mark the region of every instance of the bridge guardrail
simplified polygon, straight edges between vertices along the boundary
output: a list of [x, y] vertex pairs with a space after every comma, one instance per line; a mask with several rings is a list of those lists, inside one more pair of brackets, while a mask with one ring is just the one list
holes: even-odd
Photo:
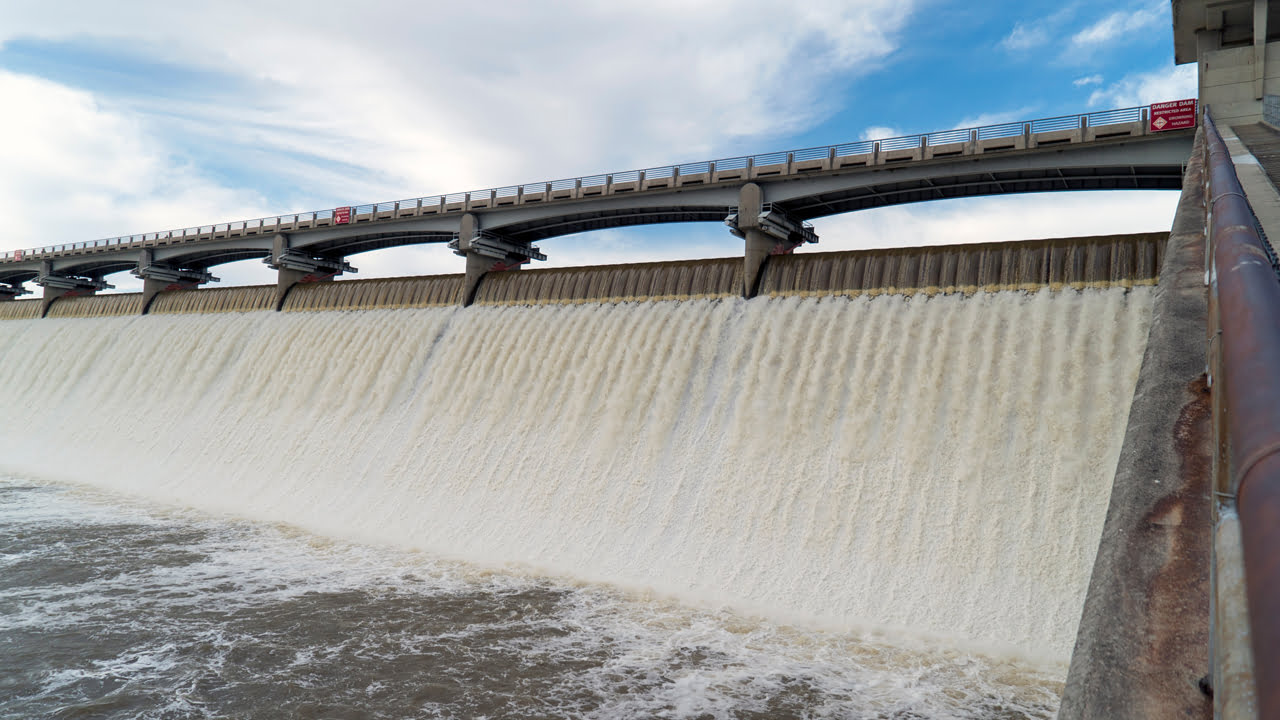
[[[776, 166], [790, 167], [797, 162], [815, 163], [822, 160], [870, 154], [876, 150], [891, 151], [1017, 136], [1021, 134], [1129, 123], [1143, 119], [1147, 106], [1135, 107], [926, 133], [730, 158], [696, 162], [514, 185], [487, 189], [357, 205], [352, 205], [352, 222], [374, 220], [386, 212], [388, 217], [400, 217], [406, 209], [434, 213], [460, 210], [472, 202], [486, 199], [491, 206], [502, 198], [537, 200], [563, 199], [585, 188], [635, 183], [635, 190], [643, 190], [650, 180], [666, 180], [669, 186], [680, 176], [707, 174], [709, 182], [717, 172]], [[95, 240], [79, 243], [61, 244], [0, 253], [0, 262], [22, 261], [87, 248], [191, 240], [202, 235], [224, 233], [253, 228], [280, 229], [334, 224], [333, 209], [326, 209]]]

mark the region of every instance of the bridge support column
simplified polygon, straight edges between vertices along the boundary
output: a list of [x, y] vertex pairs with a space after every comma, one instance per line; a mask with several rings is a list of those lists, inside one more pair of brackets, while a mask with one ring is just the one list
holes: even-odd
[[730, 215], [725, 221], [732, 233], [744, 239], [745, 245], [742, 295], [746, 298], [754, 297], [758, 291], [760, 275], [769, 256], [791, 253], [804, 242], [817, 243], [818, 237], [810, 224], [791, 219], [782, 208], [765, 202], [763, 190], [756, 183], [749, 183], [741, 187], [737, 212]]
[[35, 282], [44, 288], [41, 311], [41, 317], [45, 317], [54, 301], [63, 297], [87, 296], [92, 295], [101, 290], [115, 287], [99, 277], [95, 277], [60, 274], [54, 271], [52, 261], [47, 260], [42, 262], [39, 274]]
[[299, 249], [290, 247], [290, 237], [284, 234], [277, 234], [274, 239], [272, 255], [263, 261], [278, 272], [277, 290], [275, 300], [275, 310], [281, 310], [290, 289], [300, 283], [322, 282], [329, 281], [345, 272], [358, 272], [355, 268], [340, 257], [336, 258], [319, 257]]
[[194, 289], [207, 282], [215, 282], [219, 280], [204, 269], [196, 268], [182, 268], [155, 262], [153, 249], [142, 249], [138, 267], [130, 272], [143, 280], [142, 314], [147, 314], [154, 298], [161, 292], [177, 290]]
[[536, 247], [528, 243], [508, 238], [493, 232], [480, 230], [478, 216], [468, 212], [461, 219], [458, 236], [448, 244], [456, 254], [466, 258], [466, 275], [462, 300], [464, 307], [472, 304], [480, 282], [487, 273], [516, 270], [533, 259], [546, 260], [546, 256]]

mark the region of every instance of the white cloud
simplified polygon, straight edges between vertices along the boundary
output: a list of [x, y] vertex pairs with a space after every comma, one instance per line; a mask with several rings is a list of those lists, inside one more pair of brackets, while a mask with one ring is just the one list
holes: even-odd
[[1073, 86], [1078, 88], [1090, 85], [1097, 85], [1102, 83], [1104, 79], [1102, 75], [1098, 74], [1078, 78], [1073, 81]]
[[5, 220], [0, 249], [21, 248], [61, 242], [88, 240], [135, 231], [161, 231], [234, 217], [249, 218], [265, 214], [262, 198], [252, 191], [234, 190], [219, 185], [176, 158], [134, 118], [102, 108], [90, 94], [40, 79], [0, 70], [0, 94], [8, 106], [22, 111], [0, 113], [0, 136], [6, 138], [3, 161], [0, 165], [0, 214]]
[[123, 47], [153, 63], [191, 66], [230, 79], [238, 91], [202, 102], [140, 96], [96, 98], [126, 119], [210, 147], [227, 146], [248, 169], [274, 173], [301, 189], [289, 203], [388, 200], [733, 154], [746, 139], [758, 143], [808, 126], [831, 111], [822, 91], [827, 81], [871, 71], [894, 50], [913, 3], [889, 0], [849, 3], [821, 0], [781, 14], [766, 0], [748, 2], [660, 0], [642, 5], [574, 0], [494, 6], [427, 3], [416, 5], [374, 0], [354, 14], [347, 2], [316, 0], [302, 13], [286, 0], [231, 0], [212, 4], [133, 1], [114, 3], [0, 3], [0, 43], [17, 38]]
[[1139, 32], [1158, 25], [1168, 17], [1167, 4], [1159, 3], [1152, 3], [1144, 7], [1131, 11], [1117, 11], [1076, 33], [1071, 39], [1071, 45], [1076, 48], [1094, 47], [1111, 42], [1124, 35]]
[[885, 126], [872, 126], [863, 130], [860, 136], [860, 140], [876, 140], [899, 137], [905, 135], [901, 130]]
[[1032, 119], [1037, 109], [1035, 106], [1024, 106], [1017, 109], [1007, 111], [983, 113], [978, 115], [966, 116], [953, 126], [953, 129], [962, 129], [1004, 124]]
[[1017, 52], [1024, 51], [1047, 44], [1051, 38], [1043, 24], [1025, 24], [1020, 22], [1015, 24], [1013, 30], [1001, 42], [1001, 46], [1008, 50]]
[[1161, 231], [1170, 229], [1179, 194], [1171, 191], [1095, 191], [1030, 194], [942, 201], [889, 207], [840, 215], [813, 221], [821, 239], [811, 250], [824, 251], [988, 242]]
[[1091, 93], [1088, 103], [1091, 108], [1100, 106], [1114, 108], [1138, 106], [1158, 102], [1198, 97], [1197, 64], [1186, 64], [1144, 73], [1131, 74], [1105, 88], [1101, 88]]

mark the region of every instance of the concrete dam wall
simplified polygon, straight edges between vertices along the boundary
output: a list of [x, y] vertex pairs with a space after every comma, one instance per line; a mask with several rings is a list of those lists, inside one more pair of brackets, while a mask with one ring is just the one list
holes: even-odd
[[[769, 296], [746, 301], [731, 294], [736, 271], [724, 260], [633, 266], [612, 281], [606, 269], [520, 271], [490, 285], [481, 307], [456, 307], [457, 277], [319, 283], [289, 294], [284, 312], [224, 312], [261, 306], [272, 287], [163, 294], [151, 316], [135, 316], [127, 296], [74, 299], [63, 307], [100, 315], [0, 321], [0, 407], [28, 410], [0, 413], [0, 472], [80, 482], [143, 497], [304, 527], [321, 533], [421, 549], [482, 564], [520, 566], [823, 626], [885, 629], [1035, 658], [1066, 672], [1147, 335], [1161, 235], [1081, 242], [1075, 250], [1058, 242], [894, 252], [879, 266], [864, 252], [773, 258]], [[678, 302], [622, 303], [598, 301], [683, 295], [703, 296]], [[834, 291], [823, 298], [796, 289], [800, 276]], [[404, 308], [332, 313], [337, 307]]]
[[[1142, 234], [948, 246], [786, 255], [770, 258], [761, 277], [759, 294], [772, 297], [792, 296], [973, 293], [978, 291], [1023, 290], [1152, 285], [1157, 281], [1168, 233]], [[621, 302], [726, 298], [742, 294], [742, 261], [737, 257], [703, 260], [529, 270], [487, 274], [476, 293], [475, 304], [486, 305]], [[425, 308], [460, 304], [464, 279], [459, 275], [357, 280], [299, 284], [288, 290], [282, 311]], [[255, 286], [161, 292], [146, 311], [151, 314], [233, 312], [274, 309], [275, 286]], [[50, 307], [48, 317], [93, 317], [141, 314], [141, 293], [59, 298]], [[40, 300], [0, 303], [0, 319], [38, 317]]]

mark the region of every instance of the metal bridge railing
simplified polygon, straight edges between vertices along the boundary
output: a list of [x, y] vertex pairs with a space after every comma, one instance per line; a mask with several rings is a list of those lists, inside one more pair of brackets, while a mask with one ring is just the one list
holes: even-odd
[[[622, 183], [673, 182], [678, 177], [773, 166], [789, 166], [793, 163], [862, 155], [874, 152], [877, 146], [883, 151], [896, 150], [1015, 136], [1022, 134], [1137, 122], [1144, 117], [1145, 106], [943, 131], [753, 155], [554, 180], [465, 192], [351, 206], [352, 221], [376, 219], [381, 215], [400, 216], [408, 209], [439, 212], [466, 207], [467, 203], [485, 199], [494, 204], [498, 199], [529, 196], [545, 200], [584, 188], [605, 187]], [[181, 241], [208, 234], [215, 235], [254, 228], [269, 229], [292, 229], [332, 223], [334, 216], [332, 208], [172, 230], [4, 252], [0, 254], [0, 262], [22, 260], [72, 250], [147, 242]]]

